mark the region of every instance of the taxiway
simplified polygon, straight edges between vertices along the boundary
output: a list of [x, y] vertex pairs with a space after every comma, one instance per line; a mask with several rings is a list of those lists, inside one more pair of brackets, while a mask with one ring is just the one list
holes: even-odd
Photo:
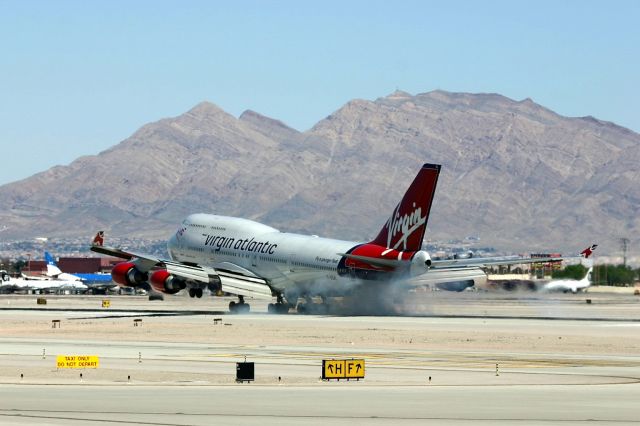
[[[101, 297], [49, 297], [45, 310], [37, 310], [34, 297], [16, 296], [0, 297], [0, 424], [145, 424], [172, 425], [239, 424], [548, 424], [640, 424], [640, 298], [629, 295], [603, 294], [518, 297], [475, 293], [414, 295], [406, 306], [420, 307], [423, 312], [401, 317], [266, 315], [266, 306], [254, 304], [252, 315], [227, 315], [222, 312], [228, 300], [169, 298], [161, 303], [134, 297], [111, 297], [111, 308], [100, 308]], [[361, 381], [324, 382], [319, 380], [322, 359], [360, 357], [366, 359], [366, 378]], [[61, 354], [88, 354], [100, 356], [99, 369], [74, 370], [56, 369], [55, 357]], [[245, 360], [256, 362], [256, 381], [250, 384], [235, 384], [235, 363]], [[60, 328], [51, 328], [53, 319], [60, 320]], [[134, 319], [143, 319], [134, 327]]]

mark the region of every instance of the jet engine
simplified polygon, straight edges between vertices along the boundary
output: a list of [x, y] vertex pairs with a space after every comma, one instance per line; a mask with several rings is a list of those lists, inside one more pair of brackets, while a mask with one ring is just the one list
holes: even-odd
[[420, 275], [428, 271], [432, 263], [431, 259], [429, 255], [426, 251], [417, 251], [411, 260], [410, 273], [411, 276], [415, 276]]
[[186, 283], [184, 281], [173, 276], [166, 270], [158, 270], [152, 273], [149, 279], [149, 281], [153, 289], [159, 292], [167, 294], [174, 294], [186, 287]]
[[136, 265], [131, 262], [123, 262], [114, 266], [111, 272], [112, 279], [120, 286], [127, 287], [136, 287], [145, 284], [148, 278], [148, 274], [137, 269]]

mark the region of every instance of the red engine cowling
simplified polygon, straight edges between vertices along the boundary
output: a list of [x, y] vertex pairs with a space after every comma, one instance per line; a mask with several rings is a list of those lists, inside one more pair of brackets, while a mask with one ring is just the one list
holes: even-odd
[[153, 289], [159, 292], [167, 294], [174, 294], [186, 287], [185, 282], [173, 276], [166, 270], [159, 270], [152, 273], [150, 277], [149, 281]]
[[111, 272], [112, 278], [119, 286], [130, 287], [135, 287], [146, 283], [148, 278], [148, 274], [137, 269], [135, 264], [130, 262], [123, 262], [114, 266]]

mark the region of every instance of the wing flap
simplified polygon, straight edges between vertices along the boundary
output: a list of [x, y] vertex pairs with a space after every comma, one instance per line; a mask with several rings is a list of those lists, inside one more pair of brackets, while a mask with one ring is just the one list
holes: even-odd
[[244, 275], [242, 276], [248, 277], [261, 278], [252, 272], [245, 268], [230, 262], [221, 262], [213, 265], [216, 271], [226, 271], [235, 274]]
[[271, 300], [272, 296], [271, 288], [267, 285], [266, 281], [261, 279], [230, 274], [219, 271], [218, 274], [221, 284], [221, 290], [228, 293], [261, 299]]
[[[207, 283], [209, 283], [210, 279], [210, 275], [209, 271], [205, 268], [197, 266], [192, 266], [176, 262], [172, 262], [164, 261], [164, 266], [169, 273], [176, 276], [189, 280], [197, 281]], [[212, 275], [216, 275], [216, 271], [211, 269]]]

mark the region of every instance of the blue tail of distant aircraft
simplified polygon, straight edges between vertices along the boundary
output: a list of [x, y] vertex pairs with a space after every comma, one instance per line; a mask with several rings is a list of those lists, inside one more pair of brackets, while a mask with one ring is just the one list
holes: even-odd
[[49, 276], [58, 278], [62, 273], [62, 271], [58, 268], [57, 263], [55, 259], [49, 252], [45, 251], [44, 254], [45, 260], [47, 267], [47, 275]]
[[45, 260], [47, 264], [48, 265], [57, 266], [57, 264], [54, 257], [48, 252], [45, 251], [44, 254]]
[[115, 286], [112, 282], [112, 278], [110, 274], [90, 273], [78, 273], [74, 274], [64, 273], [60, 270], [54, 257], [49, 252], [45, 251], [44, 256], [47, 267], [47, 275], [51, 277], [73, 281], [81, 281], [86, 285], [88, 285], [94, 291], [103, 291], [108, 288]]

